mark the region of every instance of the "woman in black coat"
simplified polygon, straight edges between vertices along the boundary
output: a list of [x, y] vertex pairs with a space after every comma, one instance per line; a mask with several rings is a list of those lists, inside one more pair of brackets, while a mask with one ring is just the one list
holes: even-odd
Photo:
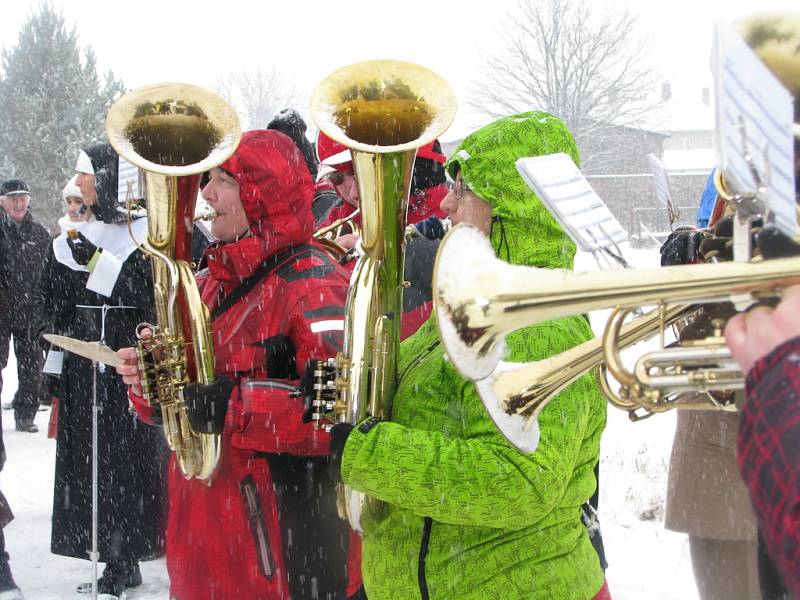
[[[86, 341], [103, 341], [113, 349], [134, 345], [137, 324], [152, 320], [153, 299], [149, 260], [134, 246], [125, 217], [117, 202], [118, 157], [109, 144], [96, 144], [80, 153], [77, 184], [95, 219], [75, 226], [80, 235], [73, 242], [65, 233], [54, 240], [52, 253], [41, 281], [39, 315], [47, 315], [44, 329]], [[97, 401], [100, 406], [98, 442], [98, 558], [107, 565], [98, 585], [99, 592], [119, 596], [125, 587], [134, 587], [142, 582], [137, 561], [157, 556], [163, 549], [163, 529], [165, 506], [165, 469], [167, 452], [161, 428], [148, 427], [137, 420], [129, 408], [126, 388], [112, 368], [97, 367]], [[51, 551], [57, 554], [86, 559], [91, 548], [92, 486], [92, 420], [93, 370], [90, 360], [65, 352], [60, 385]], [[132, 224], [133, 234], [141, 241], [147, 236], [146, 218], [137, 218]]]

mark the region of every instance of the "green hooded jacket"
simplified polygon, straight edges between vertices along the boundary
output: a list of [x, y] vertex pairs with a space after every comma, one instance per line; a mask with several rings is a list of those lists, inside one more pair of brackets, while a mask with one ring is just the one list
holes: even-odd
[[[351, 430], [342, 458], [342, 478], [348, 485], [384, 502], [369, 507], [362, 519], [364, 530], [362, 573], [369, 600], [441, 599], [554, 599], [589, 600], [599, 591], [605, 578], [580, 516], [580, 507], [594, 493], [600, 438], [606, 421], [606, 406], [590, 374], [580, 378], [545, 407], [538, 417], [541, 435], [537, 450], [526, 456], [510, 445], [491, 422], [472, 383], [458, 374], [443, 353], [434, 316], [413, 336], [402, 343], [398, 366], [399, 382], [390, 421]], [[571, 267], [576, 248], [515, 170], [516, 158], [565, 151], [577, 161], [575, 141], [561, 121], [547, 114], [533, 112], [504, 118], [468, 136], [446, 165], [452, 176], [459, 168], [468, 187], [493, 206], [492, 244], [500, 256], [509, 263], [542, 267]], [[585, 317], [576, 316], [524, 328], [507, 336], [507, 362], [529, 362], [557, 354], [593, 337]]]

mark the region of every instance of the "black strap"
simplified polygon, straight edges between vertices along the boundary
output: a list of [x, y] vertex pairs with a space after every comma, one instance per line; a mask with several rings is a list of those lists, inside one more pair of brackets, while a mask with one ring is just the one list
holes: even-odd
[[261, 280], [275, 270], [292, 259], [298, 257], [302, 254], [311, 252], [314, 247], [304, 244], [289, 249], [272, 256], [261, 264], [251, 275], [246, 278], [229, 294], [221, 301], [211, 313], [211, 320], [214, 320], [223, 314], [228, 310], [250, 291]]

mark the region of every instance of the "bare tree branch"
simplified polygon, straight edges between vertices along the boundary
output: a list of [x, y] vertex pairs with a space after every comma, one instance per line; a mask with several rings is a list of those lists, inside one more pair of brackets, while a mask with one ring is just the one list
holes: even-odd
[[[657, 96], [657, 77], [647, 66], [648, 42], [637, 35], [638, 17], [626, 10], [615, 10], [592, 4], [587, 0], [520, 0], [504, 29], [505, 44], [494, 54], [485, 58], [476, 93], [469, 103], [475, 111], [495, 117], [532, 110], [544, 110], [562, 118], [574, 134], [579, 145], [590, 136], [610, 135], [611, 125], [633, 128], [652, 127], [652, 114], [660, 102]], [[583, 155], [583, 164], [603, 162], [601, 149], [590, 156]], [[593, 144], [609, 153], [615, 152], [610, 139], [608, 144]]]
[[303, 97], [292, 83], [282, 77], [274, 67], [257, 67], [248, 71], [233, 72], [217, 78], [214, 84], [214, 89], [234, 106], [239, 114], [244, 129], [264, 128], [273, 116], [282, 109], [289, 107], [298, 108], [303, 102]]

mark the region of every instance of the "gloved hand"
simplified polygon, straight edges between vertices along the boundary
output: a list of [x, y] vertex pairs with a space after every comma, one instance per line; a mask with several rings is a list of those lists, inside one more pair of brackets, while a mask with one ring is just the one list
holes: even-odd
[[768, 225], [759, 232], [756, 237], [761, 254], [765, 259], [784, 258], [796, 256], [800, 255], [800, 245], [788, 236], [772, 225]]
[[68, 235], [67, 238], [67, 243], [70, 249], [75, 262], [83, 266], [87, 266], [96, 252], [102, 252], [102, 249], [99, 249], [81, 233], [76, 231], [76, 239], [74, 239]]
[[184, 398], [190, 423], [194, 432], [198, 433], [219, 434], [223, 432], [229, 397], [234, 387], [234, 382], [223, 376], [218, 376], [216, 380], [209, 384], [191, 383], [184, 390]]
[[314, 411], [313, 400], [315, 396], [314, 383], [315, 383], [314, 370], [315, 361], [309, 361], [305, 371], [299, 382], [297, 396], [303, 398], [304, 404], [304, 411], [302, 419], [302, 423], [308, 423], [312, 421], [312, 416]]
[[[727, 216], [718, 221], [713, 230], [712, 235], [704, 239], [700, 245], [700, 252], [706, 261], [713, 258], [723, 262], [733, 260], [733, 228], [735, 216]], [[760, 218], [751, 222], [751, 238], [752, 255], [758, 254], [758, 245], [756, 241], [756, 236], [761, 230], [763, 222]]]
[[328, 474], [332, 482], [338, 483], [342, 483], [341, 470], [341, 463], [344, 450], [347, 440], [354, 426], [349, 423], [337, 423], [330, 431], [330, 442], [329, 440], [330, 455], [328, 467]]
[[47, 395], [50, 397], [59, 397], [60, 393], [60, 376], [48, 373], [43, 375], [43, 386]]
[[693, 228], [683, 227], [678, 229], [671, 233], [660, 249], [661, 259], [661, 266], [668, 266], [690, 264], [697, 262], [702, 258], [699, 253], [699, 249], [701, 242], [708, 234], [706, 231]]

